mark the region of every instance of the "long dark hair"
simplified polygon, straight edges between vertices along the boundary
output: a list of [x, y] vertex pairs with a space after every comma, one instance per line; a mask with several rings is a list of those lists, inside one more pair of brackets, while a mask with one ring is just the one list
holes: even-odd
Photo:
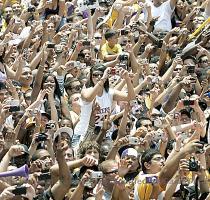
[[[102, 64], [99, 63], [95, 65], [90, 69], [90, 77], [89, 81], [88, 81], [86, 86], [89, 87], [94, 87], [94, 83], [92, 77], [93, 72], [95, 71], [99, 71], [104, 72], [106, 68], [107, 67]], [[107, 93], [109, 90], [109, 80], [107, 79], [104, 84], [104, 88]]]
[[2, 51], [2, 55], [0, 55], [0, 61], [3, 65], [4, 61], [4, 60], [6, 49], [5, 45], [3, 48], [4, 48], [3, 53]]
[[41, 86], [41, 89], [43, 89], [43, 86], [46, 80], [49, 76], [53, 77], [55, 82], [55, 86], [54, 95], [58, 97], [60, 101], [62, 94], [60, 90], [60, 88], [57, 80], [55, 76], [52, 74], [46, 73], [48, 74], [44, 74]]

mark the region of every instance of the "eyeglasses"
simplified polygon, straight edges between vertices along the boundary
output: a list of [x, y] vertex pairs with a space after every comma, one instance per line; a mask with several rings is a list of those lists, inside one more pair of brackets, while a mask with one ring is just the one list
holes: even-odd
[[201, 60], [200, 63], [208, 63], [208, 62], [207, 58], [206, 60]]
[[118, 169], [108, 172], [104, 172], [105, 175], [113, 174], [117, 174], [118, 173]]
[[183, 68], [175, 68], [174, 71], [179, 71]]
[[98, 39], [102, 39], [102, 37], [101, 37], [97, 36], [99, 37], [95, 37], [93, 38], [100, 40]]

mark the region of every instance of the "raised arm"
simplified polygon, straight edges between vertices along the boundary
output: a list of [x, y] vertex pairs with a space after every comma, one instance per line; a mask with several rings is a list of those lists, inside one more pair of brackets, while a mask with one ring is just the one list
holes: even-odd
[[100, 80], [95, 86], [91, 88], [85, 89], [82, 90], [81, 95], [82, 99], [86, 101], [87, 102], [92, 102], [99, 93], [103, 91], [105, 81], [106, 81], [109, 75], [109, 73], [110, 69], [108, 67], [104, 72], [103, 76]]
[[113, 98], [114, 101], [129, 101], [135, 99], [135, 94], [134, 90], [133, 85], [131, 82], [131, 78], [129, 76], [128, 71], [127, 71], [123, 69], [122, 69], [120, 73], [121, 74], [121, 78], [125, 80], [127, 85], [127, 93], [120, 91], [115, 90], [115, 92]]
[[177, 0], [170, 0], [170, 4], [172, 11], [174, 9], [177, 3]]
[[52, 186], [51, 191], [53, 196], [55, 200], [59, 200], [64, 198], [66, 193], [67, 193], [70, 188], [71, 183], [71, 179], [70, 172], [68, 168], [68, 166], [65, 160], [64, 154], [67, 147], [68, 146], [64, 146], [64, 144], [59, 141], [57, 145], [57, 149], [56, 156], [59, 168], [59, 179], [56, 183], [56, 184]]

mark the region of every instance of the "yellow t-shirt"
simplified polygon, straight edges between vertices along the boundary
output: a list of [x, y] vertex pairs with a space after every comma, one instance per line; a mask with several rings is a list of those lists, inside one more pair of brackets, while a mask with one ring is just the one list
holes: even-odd
[[121, 48], [120, 44], [116, 44], [112, 49], [108, 44], [109, 43], [106, 43], [102, 46], [101, 51], [103, 58], [103, 60], [105, 56], [110, 55], [115, 55], [121, 53], [122, 53], [122, 46]]
[[[19, 1], [15, 0], [9, 0], [9, 4], [12, 5], [16, 3], [19, 3]], [[6, 0], [3, 0], [3, 6], [6, 2]], [[8, 1], [7, 0], [7, 2], [8, 2]]]

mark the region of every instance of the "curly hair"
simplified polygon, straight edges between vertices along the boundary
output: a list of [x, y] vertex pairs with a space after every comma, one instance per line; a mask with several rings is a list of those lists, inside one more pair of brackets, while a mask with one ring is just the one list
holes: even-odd
[[100, 149], [99, 144], [95, 141], [87, 141], [85, 142], [80, 146], [79, 151], [79, 157], [82, 158], [84, 157], [86, 152], [88, 151], [86, 150], [92, 149], [96, 149], [99, 153], [100, 155]]

